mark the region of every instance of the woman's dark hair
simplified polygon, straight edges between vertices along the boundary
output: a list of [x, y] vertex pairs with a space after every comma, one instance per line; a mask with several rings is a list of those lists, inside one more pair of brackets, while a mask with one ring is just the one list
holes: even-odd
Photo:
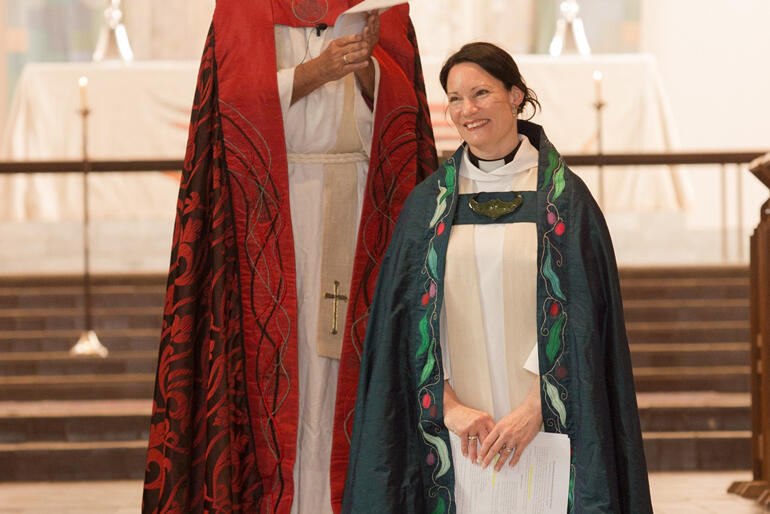
[[519, 108], [519, 112], [523, 111], [525, 105], [529, 104], [532, 108], [532, 114], [526, 119], [531, 119], [540, 107], [536, 94], [530, 89], [526, 85], [513, 58], [504, 50], [493, 44], [485, 42], [473, 42], [465, 45], [445, 61], [440, 72], [440, 82], [446, 94], [447, 88], [447, 81], [450, 70], [456, 65], [462, 63], [475, 63], [488, 73], [502, 82], [507, 90], [516, 87], [524, 93], [524, 98]]

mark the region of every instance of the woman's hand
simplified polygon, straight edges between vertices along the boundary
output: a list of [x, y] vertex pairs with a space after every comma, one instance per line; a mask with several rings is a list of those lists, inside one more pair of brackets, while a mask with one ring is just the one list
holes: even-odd
[[484, 442], [488, 434], [494, 427], [493, 419], [489, 414], [466, 406], [460, 403], [449, 383], [445, 380], [444, 387], [444, 422], [448, 429], [460, 438], [462, 454], [470, 458], [473, 463], [477, 462], [477, 445]]
[[523, 452], [527, 446], [537, 434], [542, 424], [542, 416], [538, 376], [533, 384], [524, 402], [496, 424], [487, 436], [479, 452], [479, 458], [484, 468], [493, 462], [495, 456], [499, 456], [495, 465], [495, 470], [500, 471], [507, 460], [512, 468], [518, 462]]

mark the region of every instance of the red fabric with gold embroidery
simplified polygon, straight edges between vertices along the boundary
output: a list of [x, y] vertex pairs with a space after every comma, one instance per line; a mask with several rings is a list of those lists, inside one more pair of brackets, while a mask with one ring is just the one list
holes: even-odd
[[[298, 412], [296, 279], [284, 134], [276, 80], [274, 24], [300, 26], [330, 24], [349, 3], [320, 0], [219, 0], [202, 60], [177, 211], [145, 481], [143, 512], [290, 512], [293, 495], [292, 471], [294, 466]], [[370, 165], [361, 219], [339, 376], [331, 477], [333, 507], [339, 512], [347, 462], [360, 351], [364, 336], [367, 315], [380, 264], [402, 204], [412, 187], [437, 166], [414, 33], [404, 4], [381, 15], [381, 40], [374, 53], [381, 70]]]

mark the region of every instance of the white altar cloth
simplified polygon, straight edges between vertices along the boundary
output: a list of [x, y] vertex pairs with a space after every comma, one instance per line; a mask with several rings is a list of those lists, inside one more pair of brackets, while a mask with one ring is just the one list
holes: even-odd
[[[196, 82], [198, 64], [194, 62], [170, 62], [155, 61], [129, 64], [116, 63], [31, 63], [25, 68], [19, 81], [0, 148], [0, 160], [77, 160], [82, 158], [80, 103], [78, 80], [82, 75], [88, 77], [87, 102], [91, 113], [88, 120], [89, 154], [92, 160], [155, 159], [181, 159], [185, 152], [190, 113]], [[172, 219], [179, 182], [169, 175], [158, 173], [100, 174], [90, 176], [92, 216], [96, 219]], [[74, 220], [82, 218], [81, 176], [76, 174], [0, 175], [0, 221], [53, 221]]]
[[[84, 75], [89, 78], [89, 151], [92, 159], [126, 159], [181, 158], [186, 146], [187, 130], [198, 68], [196, 61], [172, 62], [153, 61], [130, 64], [54, 63], [32, 63], [24, 69], [10, 112], [5, 135], [0, 146], [0, 160], [80, 159], [81, 153], [78, 78]], [[587, 57], [574, 56], [522, 55], [514, 56], [529, 87], [537, 93], [543, 109], [532, 120], [543, 125], [551, 141], [562, 154], [596, 152], [594, 70], [602, 71], [603, 126], [604, 153], [676, 151], [678, 144], [677, 133], [654, 57], [647, 54], [598, 54]], [[0, 221], [50, 221], [79, 219], [82, 215], [81, 181], [77, 175], [57, 176], [38, 174], [32, 175], [0, 176]], [[92, 175], [92, 214], [95, 219], [165, 219], [171, 217], [178, 184], [165, 174]], [[605, 211], [631, 211], [676, 210], [690, 205], [692, 193], [687, 177], [675, 167], [646, 167], [637, 169], [605, 167]], [[444, 112], [445, 96], [437, 79], [442, 61], [425, 57], [423, 68], [438, 150], [455, 149], [459, 141]], [[596, 195], [598, 189], [595, 168], [577, 169]]]
[[[519, 55], [513, 56], [528, 87], [534, 90], [543, 109], [531, 120], [543, 126], [549, 138], [562, 154], [596, 154], [596, 91], [593, 72], [602, 72], [601, 97], [605, 105], [603, 111], [603, 153], [634, 153], [675, 151], [679, 145], [677, 132], [656, 62], [650, 54], [597, 54], [586, 57], [571, 55], [556, 57], [545, 55]], [[691, 204], [691, 187], [686, 176], [675, 167], [641, 167], [637, 168], [605, 167], [605, 210], [620, 211], [678, 210]], [[437, 79], [442, 62], [426, 62], [424, 68], [438, 146], [441, 150], [454, 149], [459, 143], [455, 131], [449, 124], [449, 115], [444, 116], [445, 95]], [[583, 168], [579, 170], [593, 192], [597, 193], [595, 168]]]

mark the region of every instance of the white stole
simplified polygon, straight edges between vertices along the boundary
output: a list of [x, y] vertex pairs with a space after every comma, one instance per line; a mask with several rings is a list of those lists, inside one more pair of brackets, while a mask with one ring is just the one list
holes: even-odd
[[[441, 335], [443, 356], [451, 365], [445, 367], [449, 372], [453, 388], [462, 403], [490, 414], [496, 421], [507, 415], [524, 400], [536, 376], [537, 336], [536, 296], [537, 292], [537, 231], [535, 223], [520, 223], [480, 225], [454, 225], [450, 235], [445, 276], [444, 329]], [[466, 151], [459, 172], [459, 193], [514, 191], [531, 191], [536, 189], [538, 152], [524, 135], [520, 135], [521, 145], [513, 161], [490, 172], [484, 172], [471, 163]]]

